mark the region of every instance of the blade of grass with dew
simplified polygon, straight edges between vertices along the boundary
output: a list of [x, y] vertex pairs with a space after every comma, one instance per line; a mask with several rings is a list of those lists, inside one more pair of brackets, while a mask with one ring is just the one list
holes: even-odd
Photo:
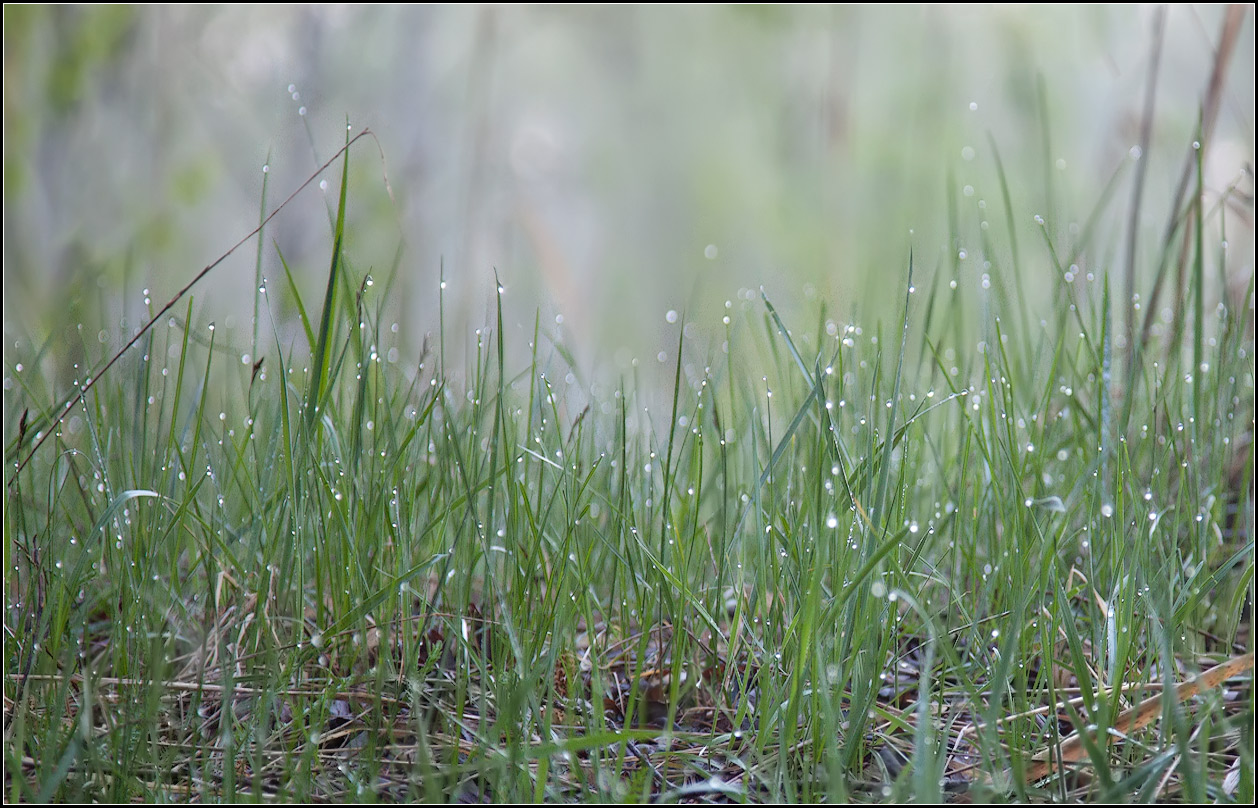
[[[1203, 113], [1199, 113], [1194, 146], [1196, 154], [1196, 194], [1193, 207], [1194, 227], [1193, 257], [1192, 261], [1193, 331], [1192, 351], [1193, 361], [1189, 376], [1192, 380], [1192, 408], [1193, 424], [1191, 430], [1194, 460], [1199, 464], [1202, 460], [1198, 454], [1202, 448], [1200, 439], [1203, 410], [1202, 399], [1206, 384], [1203, 362], [1203, 332], [1205, 315], [1203, 234], [1204, 228], [1204, 196], [1203, 155], [1205, 146], [1201, 117]], [[1203, 558], [1205, 549], [1204, 522], [1198, 530], [1198, 558]]]
[[890, 517], [882, 512], [886, 502], [886, 496], [895, 432], [895, 417], [900, 394], [904, 356], [906, 350], [909, 325], [909, 310], [911, 298], [914, 291], [913, 278], [914, 261], [912, 250], [910, 250], [901, 332], [901, 341], [888, 411], [878, 484], [875, 494], [874, 507], [870, 514], [873, 518], [882, 522], [884, 536], [890, 525]]
[[264, 167], [259, 207], [258, 243], [255, 258], [255, 280], [253, 290], [254, 301], [252, 322], [251, 347], [251, 355], [256, 358], [258, 354], [260, 317], [260, 305], [265, 282], [262, 273], [264, 242], [263, 233], [266, 222], [266, 204], [269, 176], [269, 166], [271, 159], [271, 150], [268, 151]]
[[[677, 423], [677, 411], [681, 393], [680, 380], [683, 362], [684, 334], [684, 317], [678, 328], [678, 338], [672, 399], [667, 446], [664, 460], [662, 502], [660, 510], [660, 529], [659, 560], [661, 564], [668, 564], [669, 533], [671, 514], [671, 495], [673, 487], [674, 459], [674, 445]], [[660, 586], [659, 620], [667, 620], [667, 615], [675, 613], [677, 605], [674, 599], [674, 591]]]
[[[174, 388], [174, 396], [170, 410], [171, 414], [168, 434], [166, 438], [166, 444], [170, 451], [179, 445], [176, 435], [178, 420], [179, 406], [183, 393], [185, 372], [189, 359], [189, 328], [183, 330]], [[162, 465], [169, 468], [170, 479], [168, 490], [173, 493], [175, 480], [179, 470], [175, 469], [172, 456]], [[193, 300], [190, 296], [188, 303], [187, 312], [188, 320], [192, 318]]]
[[343, 159], [343, 167], [332, 254], [317, 343], [312, 361], [312, 373], [305, 404], [305, 428], [308, 433], [313, 428], [322, 398], [328, 374], [328, 346], [334, 325], [334, 311], [335, 295], [341, 270], [346, 206], [347, 200], [349, 151], [347, 129], [347, 143]]
[[276, 253], [283, 267], [292, 299], [297, 308], [299, 319], [306, 337], [308, 347], [311, 352], [315, 351], [317, 342], [311, 322], [309, 318], [293, 274], [278, 245], [275, 244]]

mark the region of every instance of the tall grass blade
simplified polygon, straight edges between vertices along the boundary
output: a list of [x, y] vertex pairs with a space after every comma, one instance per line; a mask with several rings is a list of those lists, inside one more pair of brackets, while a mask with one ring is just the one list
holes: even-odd
[[348, 133], [344, 154], [340, 193], [335, 225], [332, 255], [315, 352], [312, 361], [311, 378], [305, 405], [305, 429], [309, 432], [313, 427], [320, 409], [320, 405], [328, 377], [329, 353], [329, 343], [335, 322], [334, 307], [336, 290], [339, 283], [343, 260], [342, 254], [348, 184], [349, 142]]

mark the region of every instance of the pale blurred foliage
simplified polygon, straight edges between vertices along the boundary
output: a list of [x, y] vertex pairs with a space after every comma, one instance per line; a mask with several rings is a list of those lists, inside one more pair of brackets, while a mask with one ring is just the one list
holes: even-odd
[[[446, 266], [448, 330], [459, 340], [491, 315], [494, 268], [507, 288], [507, 328], [524, 351], [539, 308], [545, 334], [561, 333], [580, 364], [645, 356], [676, 345], [664, 312], [675, 308], [696, 324], [696, 337], [719, 345], [724, 302], [763, 285], [782, 310], [814, 323], [820, 299], [836, 319], [886, 317], [879, 305], [896, 297], [911, 246], [924, 280], [938, 270], [977, 290], [983, 257], [978, 243], [957, 245], [948, 235], [948, 182], [965, 231], [990, 218], [997, 252], [1006, 249], [1005, 218], [988, 132], [1000, 148], [1015, 205], [1029, 283], [1044, 285], [1049, 267], [1031, 214], [1043, 214], [1054, 236], [1066, 241], [1137, 140], [1153, 32], [1151, 8], [609, 7], [5, 7], [4, 248], [6, 345], [77, 319], [140, 322], [142, 287], [159, 303], [257, 224], [263, 165], [270, 155], [270, 208], [343, 143], [344, 125], [372, 128], [379, 142], [360, 141], [351, 164], [350, 251], [356, 273], [388, 274], [400, 241], [405, 245], [388, 311], [411, 354], [437, 325], [437, 272]], [[1143, 217], [1148, 244], [1157, 243], [1205, 90], [1222, 19], [1221, 7], [1169, 8]], [[276, 247], [298, 273], [308, 308], [317, 311], [326, 275], [339, 168], [277, 218], [262, 253], [277, 316], [294, 339]], [[1234, 56], [1208, 165], [1207, 190], [1217, 197], [1254, 161], [1253, 13]], [[255, 244], [249, 244], [214, 274], [198, 300], [245, 334], [252, 308]], [[1094, 264], [1121, 272], [1129, 170]], [[1252, 219], [1229, 223], [1231, 273], [1252, 274]], [[1045, 155], [1037, 85], [1042, 78], [1052, 137]]]

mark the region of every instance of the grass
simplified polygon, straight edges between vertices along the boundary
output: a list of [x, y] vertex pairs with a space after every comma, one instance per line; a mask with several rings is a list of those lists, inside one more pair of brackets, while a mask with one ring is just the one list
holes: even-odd
[[[1003, 208], [980, 230], [981, 211], [952, 206], [953, 243], [982, 243], [982, 275], [958, 263], [923, 271], [905, 247], [901, 310], [887, 322], [786, 321], [767, 298], [728, 301], [721, 345], [697, 347], [679, 322], [666, 396], [614, 375], [586, 383], [535, 322], [526, 366], [510, 367], [500, 304], [459, 368], [448, 367], [444, 329], [432, 355], [396, 362], [399, 336], [386, 323], [393, 272], [377, 281], [346, 254], [349, 158], [345, 156], [323, 306], [302, 300], [287, 262], [284, 285], [261, 279], [247, 348], [213, 326], [214, 315], [177, 296], [107, 371], [57, 390], [51, 344], [21, 338], [5, 357], [5, 796], [10, 800], [938, 801], [947, 799], [1253, 802], [1253, 281], [1241, 300], [1205, 298], [1221, 212], [1188, 202], [1152, 264], [1165, 267], [1189, 243], [1191, 289], [1171, 331], [1144, 344], [1129, 368], [1114, 346], [1131, 301], [1113, 299], [1111, 277], [1094, 261], [1113, 182], [1079, 236], [1041, 217], [1042, 244], [1017, 248], [1013, 202], [992, 140]], [[296, 311], [305, 343], [283, 344], [279, 311]], [[1026, 278], [1052, 276], [1050, 300], [1031, 306]], [[81, 353], [101, 367], [111, 356], [84, 338]]]

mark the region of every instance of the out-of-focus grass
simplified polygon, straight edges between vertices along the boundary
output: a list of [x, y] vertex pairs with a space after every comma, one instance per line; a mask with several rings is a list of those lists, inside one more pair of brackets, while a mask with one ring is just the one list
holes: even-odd
[[[344, 115], [380, 136], [396, 206], [380, 181], [382, 163], [363, 159], [352, 166], [351, 253], [382, 280], [401, 232], [407, 241], [387, 316], [406, 325], [399, 348], [413, 356], [436, 327], [435, 279], [443, 259], [452, 283], [446, 294], [447, 349], [460, 353], [487, 319], [494, 266], [511, 290], [504, 303], [508, 355], [523, 363], [534, 313], [541, 305], [543, 334], [561, 330], [579, 371], [656, 355], [674, 345], [664, 312], [686, 308], [695, 346], [718, 346], [723, 300], [765, 286], [786, 317], [807, 320], [821, 301], [869, 319], [893, 319], [901, 290], [885, 280], [912, 240], [924, 278], [945, 267], [967, 289], [979, 286], [988, 256], [978, 226], [984, 218], [1008, 231], [992, 252], [1039, 242], [1034, 213], [1055, 223], [1054, 235], [1076, 237], [1111, 174], [1122, 200], [1095, 224], [1099, 233], [1124, 232], [1152, 51], [1157, 32], [1153, 7], [667, 7], [139, 7], [14, 7], [5, 9], [5, 319], [14, 335], [40, 334], [70, 308], [91, 335], [143, 317], [142, 288], [164, 301], [183, 280], [175, 268], [203, 264], [222, 251], [225, 235], [248, 231], [271, 150], [271, 182], [290, 189], [339, 147]], [[1168, 8], [1151, 137], [1138, 244], [1154, 251], [1173, 204], [1185, 144], [1193, 135], [1225, 8], [1179, 6]], [[1238, 177], [1253, 151], [1252, 17], [1247, 18], [1226, 69], [1222, 112], [1206, 158], [1206, 191], [1217, 196]], [[315, 238], [337, 200], [304, 197], [270, 228], [262, 268], [272, 279], [282, 276], [278, 253], [301, 268], [323, 262], [327, 248]], [[255, 264], [243, 255], [219, 271], [200, 296], [245, 328]], [[1126, 240], [1106, 237], [1088, 269], [1109, 269], [1125, 263]], [[1029, 264], [1019, 280], [1034, 301], [1052, 294], [1051, 276]], [[53, 345], [70, 383], [77, 336], [62, 333]], [[998, 139], [1012, 207], [1001, 198], [988, 132]], [[304, 297], [322, 300], [322, 272], [298, 272]], [[1252, 248], [1233, 227], [1232, 262], [1252, 264]], [[278, 299], [276, 317], [295, 337], [299, 315]], [[652, 384], [667, 388], [671, 374], [662, 367]]]

